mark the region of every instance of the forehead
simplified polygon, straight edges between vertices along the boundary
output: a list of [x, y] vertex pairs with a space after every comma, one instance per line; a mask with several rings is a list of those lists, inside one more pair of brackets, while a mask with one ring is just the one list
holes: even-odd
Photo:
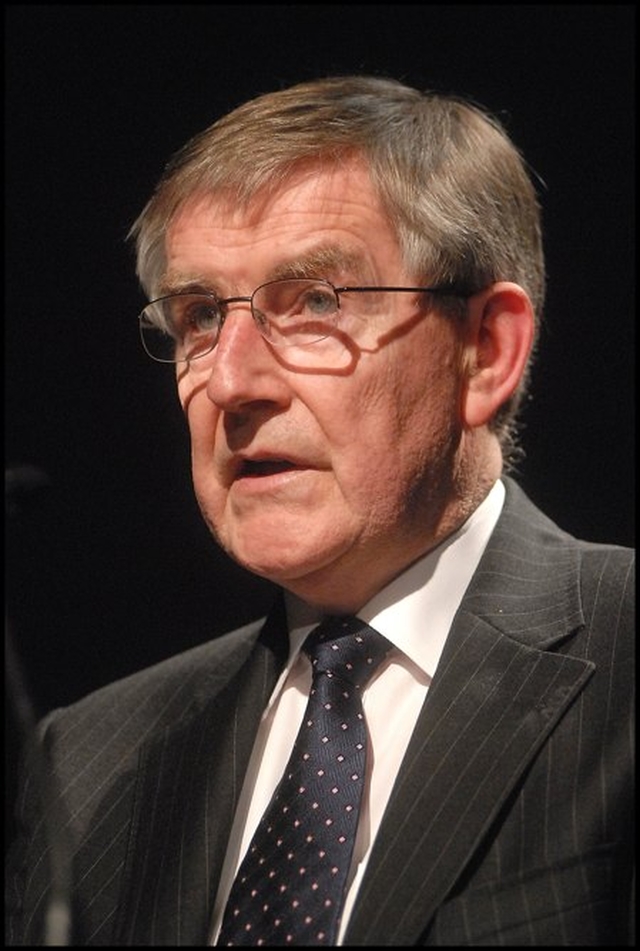
[[168, 228], [166, 243], [167, 266], [164, 283], [173, 283], [173, 279], [188, 272], [196, 273], [219, 272], [239, 280], [252, 274], [258, 280], [293, 261], [318, 254], [320, 264], [323, 254], [328, 265], [334, 262], [339, 266], [341, 256], [349, 267], [363, 265], [365, 269], [379, 261], [387, 261], [397, 271], [400, 253], [395, 233], [364, 165], [356, 160], [334, 167], [309, 167], [292, 173], [279, 185], [259, 192], [243, 205], [227, 195], [194, 195], [183, 204]]

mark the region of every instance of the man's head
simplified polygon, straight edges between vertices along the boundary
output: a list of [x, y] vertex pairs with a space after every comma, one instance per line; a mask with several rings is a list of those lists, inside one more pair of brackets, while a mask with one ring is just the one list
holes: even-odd
[[[177, 365], [179, 391], [192, 435], [194, 485], [204, 515], [221, 544], [243, 565], [330, 609], [351, 609], [450, 532], [470, 513], [501, 469], [500, 440], [506, 448], [523, 388], [545, 290], [538, 203], [522, 159], [500, 127], [480, 110], [452, 98], [420, 93], [390, 80], [356, 77], [321, 80], [263, 96], [237, 109], [191, 141], [174, 159], [133, 229], [138, 241], [138, 276], [151, 299], [174, 293], [244, 299], [223, 305], [226, 319], [214, 350], [197, 360]], [[311, 287], [314, 319], [336, 300], [335, 329], [318, 342], [293, 347], [269, 344], [268, 325], [285, 306], [281, 288], [262, 290], [248, 303], [256, 287], [282, 278], [326, 281], [337, 287], [449, 287], [449, 294], [413, 291], [343, 293], [327, 298]]]

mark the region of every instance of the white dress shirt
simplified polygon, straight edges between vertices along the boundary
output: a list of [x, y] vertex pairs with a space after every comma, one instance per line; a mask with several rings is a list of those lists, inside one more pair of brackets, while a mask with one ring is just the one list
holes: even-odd
[[[452, 621], [501, 511], [505, 493], [503, 484], [498, 480], [480, 506], [457, 531], [384, 588], [357, 615], [381, 633], [395, 646], [364, 690], [362, 696], [370, 740], [367, 775], [345, 906], [337, 944], [341, 943], [370, 852], [403, 757], [432, 680]], [[285, 596], [290, 636], [290, 655], [263, 715], [237, 809], [213, 914], [212, 944], [217, 938], [226, 901], [241, 860], [286, 765], [305, 710], [311, 683], [311, 663], [299, 649], [310, 630], [319, 622], [320, 616], [293, 596]]]

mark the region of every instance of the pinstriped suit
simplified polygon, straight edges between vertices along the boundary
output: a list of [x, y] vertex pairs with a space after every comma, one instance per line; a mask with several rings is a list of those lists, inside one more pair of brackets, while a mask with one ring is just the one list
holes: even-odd
[[[634, 683], [632, 575], [633, 553], [627, 549], [579, 542], [557, 529], [508, 478], [505, 508], [456, 617], [377, 838], [346, 937], [349, 945], [630, 945], [633, 838], [631, 703]], [[68, 709], [48, 716], [43, 734], [74, 842], [74, 943], [82, 945], [205, 945], [226, 842], [260, 716], [284, 660], [283, 619], [275, 609], [264, 625], [259, 621], [105, 688]], [[7, 880], [10, 905], [8, 945], [41, 943], [48, 870], [43, 827], [29, 778], [18, 797], [26, 838], [16, 843]]]

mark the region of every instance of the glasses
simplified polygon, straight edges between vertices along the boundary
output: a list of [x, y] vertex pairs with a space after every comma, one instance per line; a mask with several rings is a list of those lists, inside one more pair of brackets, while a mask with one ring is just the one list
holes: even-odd
[[335, 335], [337, 326], [354, 308], [352, 302], [342, 301], [342, 295], [371, 295], [359, 299], [358, 317], [365, 317], [379, 310], [379, 298], [375, 296], [384, 293], [427, 293], [469, 298], [469, 293], [456, 290], [454, 285], [427, 287], [349, 286], [337, 287], [324, 279], [286, 279], [267, 282], [256, 288], [250, 296], [238, 296], [221, 299], [212, 294], [198, 293], [183, 293], [162, 297], [146, 305], [138, 317], [143, 348], [154, 361], [173, 364], [194, 361], [206, 356], [215, 348], [228, 313], [228, 305], [238, 303], [248, 303], [255, 323], [261, 335], [271, 346], [303, 349]]

